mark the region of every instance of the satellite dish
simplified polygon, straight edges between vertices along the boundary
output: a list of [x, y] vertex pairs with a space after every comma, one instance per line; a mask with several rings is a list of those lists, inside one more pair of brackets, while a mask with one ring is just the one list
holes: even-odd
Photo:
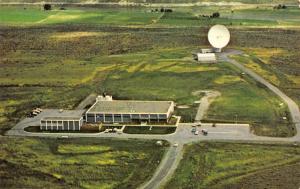
[[208, 40], [211, 45], [215, 48], [220, 49], [224, 48], [229, 42], [230, 40], [230, 33], [228, 29], [223, 25], [213, 25], [215, 26], [211, 27], [208, 33]]

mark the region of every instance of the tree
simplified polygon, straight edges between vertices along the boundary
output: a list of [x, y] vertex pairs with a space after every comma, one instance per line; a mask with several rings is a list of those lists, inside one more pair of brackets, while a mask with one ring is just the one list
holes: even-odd
[[51, 10], [51, 8], [52, 8], [50, 4], [44, 4], [44, 10], [49, 11], [47, 10]]
[[220, 17], [220, 13], [218, 12], [216, 12], [212, 14], [212, 18], [219, 18]]

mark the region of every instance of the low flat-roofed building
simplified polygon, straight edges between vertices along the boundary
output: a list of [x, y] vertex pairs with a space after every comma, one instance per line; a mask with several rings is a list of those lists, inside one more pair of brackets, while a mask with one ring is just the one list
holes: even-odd
[[66, 130], [71, 131], [80, 130], [81, 127], [83, 123], [83, 116], [84, 110], [48, 110], [46, 116], [45, 116], [41, 118], [40, 127], [41, 130]]
[[98, 100], [86, 113], [86, 122], [91, 123], [95, 123], [99, 122], [106, 123], [119, 123], [142, 122], [168, 122], [174, 110], [174, 101], [140, 101], [118, 100], [108, 100], [110, 101], [102, 100]]
[[213, 63], [217, 61], [215, 53], [197, 53], [196, 58], [199, 62], [209, 63]]

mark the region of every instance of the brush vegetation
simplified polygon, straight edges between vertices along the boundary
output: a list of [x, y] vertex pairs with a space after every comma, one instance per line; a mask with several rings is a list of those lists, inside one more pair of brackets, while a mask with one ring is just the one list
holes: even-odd
[[10, 138], [2, 137], [0, 145], [0, 163], [1, 171], [0, 175], [1, 183], [1, 188], [42, 188], [46, 186], [51, 186], [51, 188], [127, 188], [136, 188], [152, 176], [164, 153], [167, 144], [160, 146], [155, 145], [155, 141], [131, 140], [124, 141], [120, 140], [96, 139], [41, 139], [19, 138]]
[[264, 188], [278, 188], [287, 189], [298, 188], [300, 183], [300, 148], [297, 146], [271, 145], [265, 144], [253, 144], [213, 143], [206, 142], [202, 143], [188, 145], [184, 147], [184, 154], [182, 159], [172, 178], [164, 188], [168, 189], [169, 188], [197, 188], [202, 189], [209, 188], [213, 189], [230, 188], [234, 189], [243, 188], [247, 189]]

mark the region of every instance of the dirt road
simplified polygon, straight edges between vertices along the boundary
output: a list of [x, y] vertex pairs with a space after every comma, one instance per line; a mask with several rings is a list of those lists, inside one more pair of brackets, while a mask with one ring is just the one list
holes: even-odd
[[202, 120], [210, 105], [213, 101], [216, 98], [221, 95], [221, 93], [217, 91], [211, 91], [205, 90], [207, 91], [198, 91], [196, 92], [205, 93], [205, 96], [200, 99], [200, 102], [199, 107], [197, 113], [195, 117], [195, 122], [198, 122]]

